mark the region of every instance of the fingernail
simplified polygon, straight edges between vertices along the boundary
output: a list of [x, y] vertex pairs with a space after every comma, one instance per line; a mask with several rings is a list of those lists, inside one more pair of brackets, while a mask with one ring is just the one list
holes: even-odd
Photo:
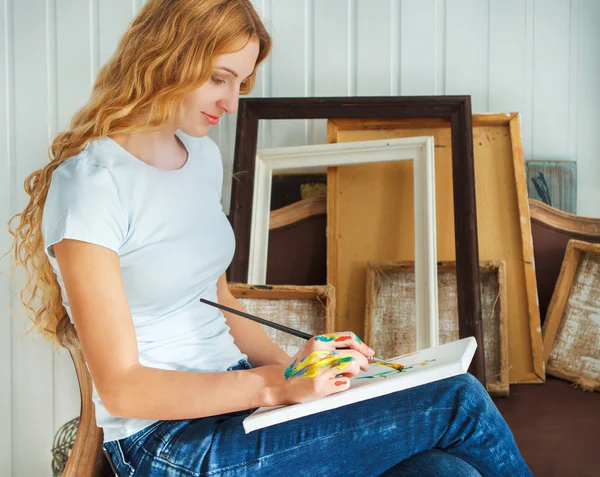
[[375, 353], [375, 351], [371, 348], [367, 346], [367, 350], [374, 355]]
[[345, 381], [336, 381], [335, 384], [337, 386], [341, 386], [346, 384]]

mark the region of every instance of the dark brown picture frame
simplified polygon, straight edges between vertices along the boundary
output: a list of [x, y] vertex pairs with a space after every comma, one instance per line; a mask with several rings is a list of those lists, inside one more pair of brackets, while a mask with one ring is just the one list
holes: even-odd
[[247, 279], [255, 165], [259, 120], [353, 118], [437, 118], [450, 123], [452, 139], [452, 163], [454, 208], [461, 213], [455, 213], [455, 233], [457, 272], [459, 327], [460, 337], [474, 336], [479, 344], [470, 370], [481, 383], [485, 383], [485, 371], [481, 307], [474, 170], [471, 103], [470, 96], [419, 96], [415, 97], [343, 97], [321, 98], [241, 98], [239, 102], [234, 156], [231, 206], [229, 218], [235, 233], [237, 245], [236, 253], [228, 272], [228, 280], [245, 283]]

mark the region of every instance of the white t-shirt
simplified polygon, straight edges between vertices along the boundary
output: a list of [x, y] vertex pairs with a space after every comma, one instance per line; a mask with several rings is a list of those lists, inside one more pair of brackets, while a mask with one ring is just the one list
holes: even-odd
[[[202, 297], [216, 302], [216, 282], [230, 264], [235, 248], [234, 234], [220, 203], [223, 172], [219, 149], [209, 137], [195, 138], [177, 132], [188, 151], [188, 160], [181, 169], [170, 171], [160, 170], [137, 159], [109, 137], [104, 137], [91, 142], [77, 155], [66, 160], [54, 171], [43, 214], [42, 229], [46, 251], [61, 288], [63, 304], [72, 320], [72, 316], [58, 265], [53, 254], [53, 245], [65, 238], [83, 241], [103, 246], [118, 253], [124, 286], [136, 334], [141, 365], [162, 369], [207, 372], [223, 371], [246, 357], [235, 344], [221, 311], [198, 301]], [[154, 422], [150, 420], [128, 419], [111, 416], [106, 410], [94, 387], [93, 393], [97, 425], [103, 429], [105, 442], [128, 437]]]

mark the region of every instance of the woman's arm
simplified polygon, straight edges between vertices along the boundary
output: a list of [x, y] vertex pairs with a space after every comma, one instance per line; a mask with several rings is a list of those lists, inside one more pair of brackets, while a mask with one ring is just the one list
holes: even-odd
[[[262, 366], [276, 364], [288, 366], [293, 359], [271, 340], [264, 332], [258, 323], [226, 311], [222, 311], [231, 330], [231, 333], [237, 346], [239, 347], [241, 351], [248, 355], [249, 360], [253, 366]], [[247, 313], [247, 311], [243, 306], [230, 292], [226, 279], [226, 275], [224, 273], [219, 279], [217, 283], [217, 289], [218, 303]]]
[[315, 389], [319, 384], [316, 379], [284, 380], [285, 365], [270, 365], [250, 370], [215, 373], [201, 373], [163, 370], [142, 366], [139, 361], [136, 336], [122, 281], [118, 255], [109, 249], [81, 241], [64, 239], [53, 246], [60, 269], [83, 353], [97, 390], [109, 413], [122, 417], [148, 419], [180, 419], [202, 417], [268, 405], [283, 404], [333, 392], [331, 388]]

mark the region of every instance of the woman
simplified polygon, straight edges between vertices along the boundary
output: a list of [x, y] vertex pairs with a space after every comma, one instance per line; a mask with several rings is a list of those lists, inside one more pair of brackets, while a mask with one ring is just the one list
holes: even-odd
[[[367, 368], [372, 351], [353, 334], [341, 343], [311, 339], [295, 358], [314, 357], [316, 351], [341, 349], [331, 356], [347, 361], [344, 365], [318, 368], [315, 377], [296, 375], [292, 357], [280, 350], [253, 322], [199, 303], [201, 296], [241, 310], [239, 302], [230, 294], [224, 273], [234, 254], [234, 236], [220, 204], [223, 175], [219, 151], [206, 134], [222, 115], [236, 113], [239, 95], [252, 89], [257, 68], [270, 51], [270, 38], [248, 0], [148, 0], [118, 45], [116, 53], [99, 72], [90, 101], [74, 117], [69, 130], [58, 135], [51, 144], [51, 162], [28, 177], [25, 188], [31, 198], [13, 232], [16, 262], [32, 271], [21, 298], [38, 330], [54, 341], [57, 322], [66, 311], [75, 325], [93, 382], [97, 424], [103, 429], [106, 449], [119, 475], [200, 475], [223, 476], [254, 475], [530, 475], [509, 430], [483, 388], [469, 374], [245, 434], [240, 423], [252, 408], [306, 401], [349, 389], [349, 377]], [[33, 296], [41, 298], [42, 307], [33, 307]]]

